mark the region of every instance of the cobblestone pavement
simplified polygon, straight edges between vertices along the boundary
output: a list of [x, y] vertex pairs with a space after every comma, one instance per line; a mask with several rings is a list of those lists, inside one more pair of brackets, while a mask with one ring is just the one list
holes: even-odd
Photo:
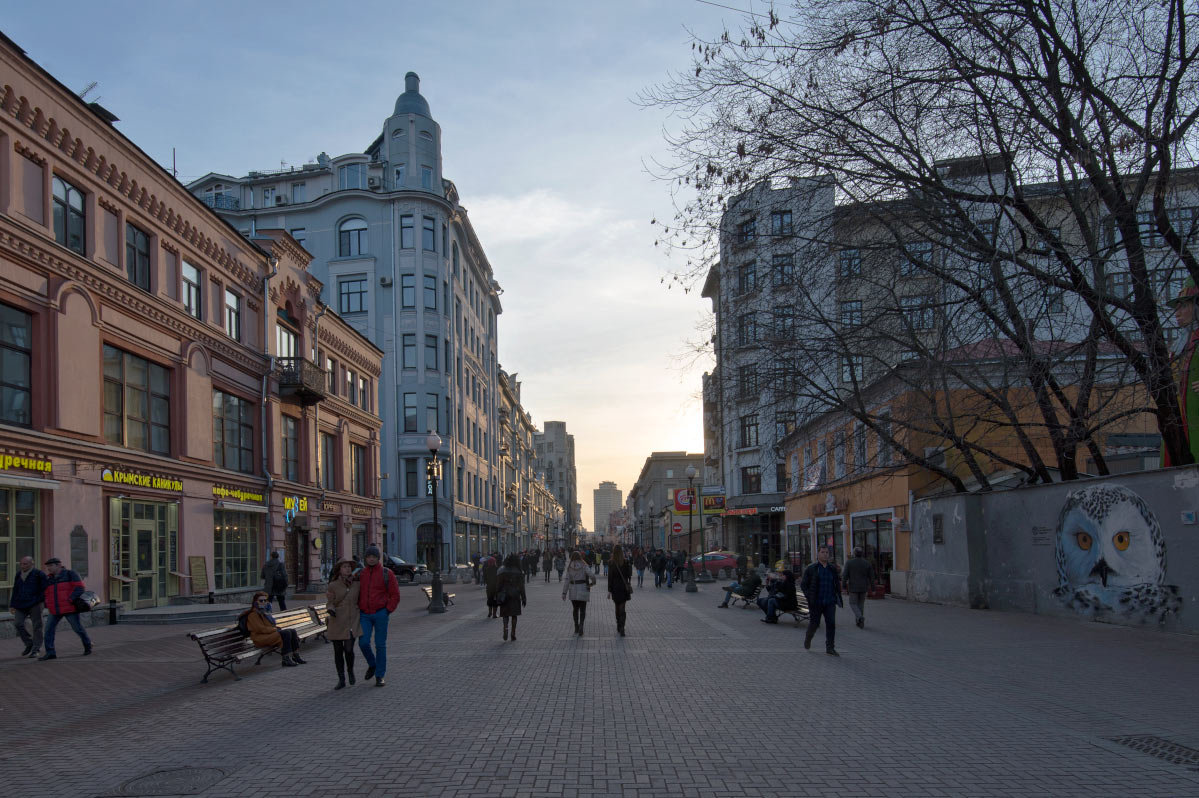
[[1125, 735], [1154, 735], [1199, 750], [1194, 686], [1199, 679], [1199, 638], [1153, 631], [885, 600], [868, 604], [868, 628], [859, 630], [839, 612], [838, 659], [823, 654], [822, 631], [810, 652], [802, 649], [803, 628], [761, 625], [757, 610], [717, 609], [721, 595], [713, 585], [696, 594], [646, 587], [629, 603], [629, 637], [616, 636], [611, 604], [597, 591], [583, 639], [576, 638], [558, 587], [534, 579], [516, 643], [500, 641], [500, 621], [486, 619], [479, 587], [453, 584], [459, 602], [443, 616], [427, 616], [417, 588], [403, 588], [403, 604], [391, 620], [388, 687], [362, 684], [336, 693], [330, 646], [306, 645], [307, 666], [287, 670], [264, 663], [236, 683], [223, 673], [200, 686], [203, 665], [185, 627], [95, 627], [96, 654], [81, 658], [78, 640], [68, 628], [60, 629], [59, 660], [43, 663], [19, 659], [20, 641], [0, 639], [0, 718], [7, 743], [0, 748], [4, 795], [170, 795], [657, 796], [1068, 796], [1199, 796], [1199, 767], [1170, 763], [1111, 741]]

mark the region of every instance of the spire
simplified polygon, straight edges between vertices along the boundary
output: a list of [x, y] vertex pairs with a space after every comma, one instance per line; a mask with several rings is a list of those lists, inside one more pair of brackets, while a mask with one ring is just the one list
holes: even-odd
[[394, 115], [409, 114], [416, 114], [431, 118], [429, 107], [428, 103], [419, 91], [420, 78], [415, 72], [408, 72], [405, 76], [405, 92], [398, 97], [395, 106]]

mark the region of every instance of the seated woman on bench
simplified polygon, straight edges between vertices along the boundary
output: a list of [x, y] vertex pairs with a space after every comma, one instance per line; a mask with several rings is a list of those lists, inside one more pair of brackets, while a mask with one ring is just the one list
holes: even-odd
[[778, 623], [778, 612], [795, 610], [798, 605], [797, 601], [796, 582], [794, 572], [790, 570], [783, 570], [782, 579], [772, 581], [768, 586], [770, 593], [769, 597], [759, 597], [757, 603], [767, 616], [761, 620], [765, 623]]
[[260, 648], [280, 647], [283, 667], [292, 667], [298, 664], [307, 664], [298, 654], [299, 640], [297, 632], [293, 629], [279, 629], [270, 611], [269, 596], [261, 590], [254, 595], [251, 608], [239, 616], [245, 619], [245, 627], [253, 643]]

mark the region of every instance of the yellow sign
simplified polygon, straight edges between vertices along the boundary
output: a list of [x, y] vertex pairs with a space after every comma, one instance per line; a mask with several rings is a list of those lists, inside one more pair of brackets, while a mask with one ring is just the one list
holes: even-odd
[[283, 502], [285, 510], [294, 510], [298, 512], [308, 512], [308, 501], [307, 497], [293, 497], [285, 497]]
[[19, 469], [49, 473], [52, 469], [52, 464], [50, 460], [9, 454], [4, 454], [0, 456], [0, 470], [4, 470]]
[[358, 505], [351, 505], [351, 513], [354, 515], [371, 515], [371, 508], [366, 506]]
[[214, 496], [223, 499], [232, 499], [238, 501], [245, 502], [262, 503], [264, 499], [263, 494], [251, 492], [241, 488], [218, 485], [214, 485], [212, 491]]
[[144, 474], [133, 472], [104, 469], [101, 474], [102, 481], [108, 483], [177, 492], [182, 492], [183, 488], [181, 479], [174, 477], [168, 477]]

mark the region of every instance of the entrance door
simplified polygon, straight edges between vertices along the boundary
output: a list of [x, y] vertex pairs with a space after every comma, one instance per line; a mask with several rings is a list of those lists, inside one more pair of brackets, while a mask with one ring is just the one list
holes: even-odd
[[307, 530], [295, 527], [289, 539], [290, 544], [287, 551], [291, 573], [291, 583], [296, 593], [304, 593], [308, 587], [309, 534]]
[[139, 520], [134, 521], [131, 528], [135, 549], [135, 571], [136, 591], [134, 603], [135, 609], [156, 606], [158, 595], [158, 574], [155, 566], [158, 560], [157, 538], [153, 521]]

